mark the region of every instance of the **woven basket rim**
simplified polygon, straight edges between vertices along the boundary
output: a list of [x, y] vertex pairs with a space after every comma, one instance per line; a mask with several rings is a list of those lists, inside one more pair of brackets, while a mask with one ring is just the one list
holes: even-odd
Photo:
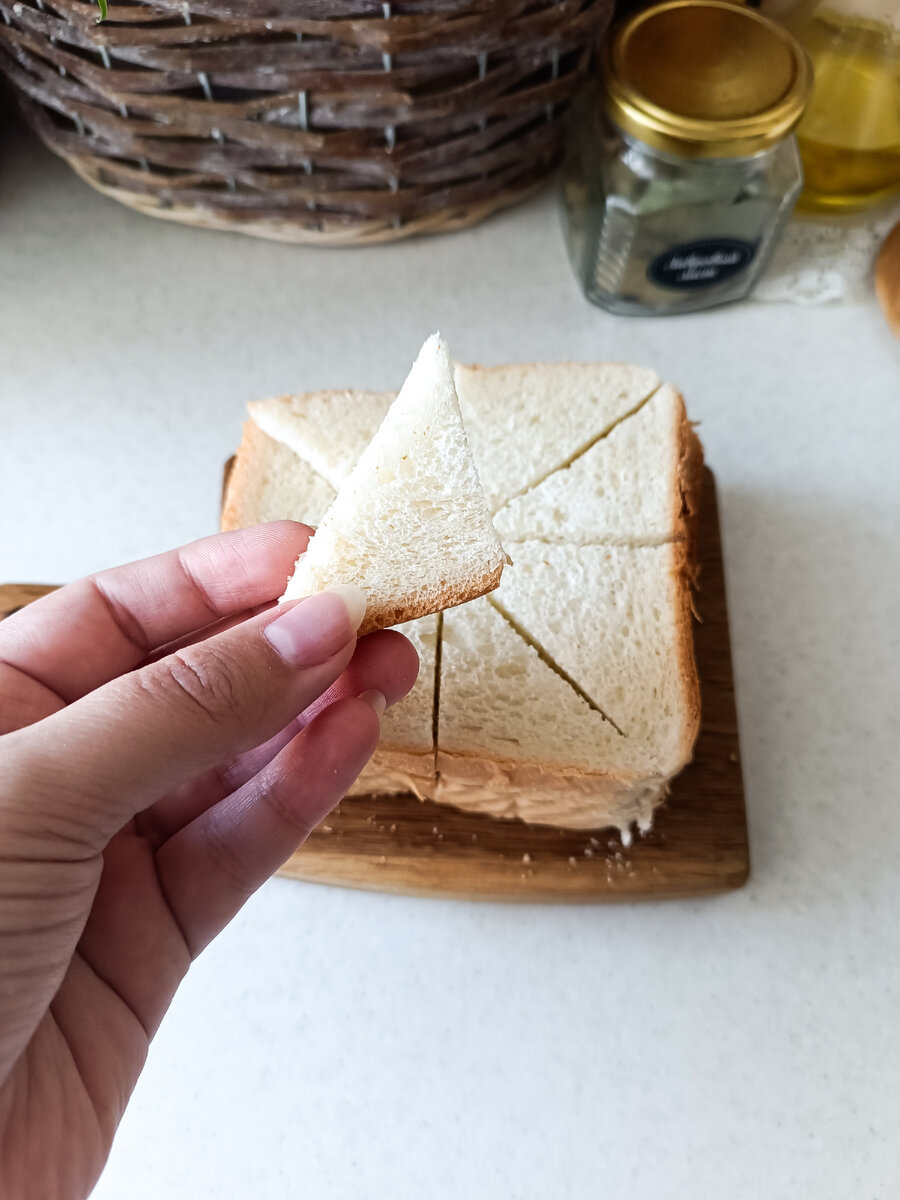
[[612, 0], [214, 0], [136, 0], [112, 5], [109, 20], [98, 25], [92, 0], [0, 0], [0, 67], [15, 90], [18, 103], [45, 142], [95, 188], [137, 210], [169, 220], [317, 244], [369, 242], [463, 227], [528, 195], [559, 161], [566, 109], [587, 74], [593, 48], [612, 14]]

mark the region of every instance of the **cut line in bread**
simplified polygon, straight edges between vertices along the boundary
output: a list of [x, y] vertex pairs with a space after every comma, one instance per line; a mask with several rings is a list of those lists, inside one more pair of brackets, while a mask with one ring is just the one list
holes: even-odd
[[[565, 465], [572, 456], [573, 442], [578, 453], [641, 406], [661, 386], [658, 376], [648, 369], [620, 364], [563, 363], [484, 367], [454, 364], [454, 375], [471, 448], [492, 513], [499, 511], [508, 501]], [[267, 433], [291, 447], [336, 489], [341, 487], [382, 421], [396, 394], [337, 389], [250, 403], [251, 415]], [[499, 483], [499, 475], [515, 463], [515, 484]], [[596, 430], [601, 430], [583, 443], [583, 430]], [[538, 438], [530, 431], [540, 428]]]
[[692, 642], [688, 554], [682, 543], [652, 548], [556, 546], [527, 542], [510, 544], [517, 568], [506, 577], [499, 597], [489, 599], [503, 606], [518, 624], [531, 631], [538, 629], [544, 652], [613, 718], [627, 740], [645, 747], [648, 762], [659, 775], [670, 776], [686, 762], [697, 731], [699, 710]]
[[627, 736], [622, 729], [596, 701], [547, 651], [541, 642], [537, 639], [518, 621], [510, 613], [495, 596], [489, 595], [487, 599], [497, 611], [523, 641], [532, 648], [544, 664], [564, 681], [581, 699], [622, 737]]
[[659, 391], [661, 385], [657, 385], [650, 393], [642, 398], [633, 408], [619, 416], [599, 433], [593, 436], [585, 442], [571, 455], [546, 471], [532, 482], [510, 496], [501, 507], [506, 508], [515, 500], [533, 491], [546, 481], [549, 477], [566, 470], [585, 455], [595, 446], [609, 437], [622, 424], [638, 414], [652, 399]]
[[439, 738], [441, 681], [441, 668], [443, 641], [444, 614], [440, 611], [437, 616], [434, 675], [434, 685], [432, 707], [432, 734], [435, 778], [437, 775], [437, 761]]
[[251, 415], [263, 431], [289, 447], [336, 491], [340, 489], [383, 421], [397, 393], [345, 390], [313, 392], [251, 402], [248, 406]]
[[305, 462], [286, 446], [263, 431], [253, 420], [245, 423], [242, 443], [234, 463], [226, 489], [221, 517], [221, 530], [232, 530], [272, 520], [296, 520], [308, 525], [316, 525], [334, 499], [335, 490]]
[[676, 389], [665, 383], [631, 413], [561, 467], [505, 505], [494, 517], [499, 534], [507, 541], [538, 541], [549, 545], [658, 546], [688, 538], [688, 522], [696, 510], [702, 452], [685, 413], [683, 399]]
[[437, 765], [440, 778], [462, 777], [487, 783], [505, 763], [516, 763], [516, 773], [558, 785], [561, 777], [605, 769], [610, 776], [633, 781], [644, 776], [643, 755], [541, 658], [533, 646], [523, 639], [486, 596], [444, 614]]
[[457, 389], [475, 460], [482, 478], [491, 513], [499, 511], [507, 501], [561, 466], [577, 449], [645, 401], [661, 385], [658, 375], [649, 369], [613, 363], [562, 363], [476, 367], [456, 364], [455, 373]]

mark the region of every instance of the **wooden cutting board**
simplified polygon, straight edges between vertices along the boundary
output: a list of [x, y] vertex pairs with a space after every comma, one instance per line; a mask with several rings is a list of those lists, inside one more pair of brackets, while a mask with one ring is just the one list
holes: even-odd
[[[465, 813], [407, 795], [346, 798], [281, 870], [283, 875], [320, 883], [414, 895], [533, 902], [594, 902], [698, 896], [742, 887], [749, 874], [749, 857], [715, 481], [706, 469], [697, 551], [701, 567], [695, 628], [696, 653], [701, 684], [702, 724], [692, 763], [675, 779], [669, 800], [658, 814], [652, 832], [626, 845], [613, 830], [572, 831]], [[36, 585], [0, 585], [0, 618], [53, 588]]]

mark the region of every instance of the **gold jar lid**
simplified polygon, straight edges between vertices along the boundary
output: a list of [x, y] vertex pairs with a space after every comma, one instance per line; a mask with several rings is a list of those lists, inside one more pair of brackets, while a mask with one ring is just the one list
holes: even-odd
[[655, 148], [683, 157], [736, 157], [751, 155], [783, 139], [799, 121], [812, 89], [812, 69], [806, 53], [788, 31], [757, 12], [723, 0], [668, 0], [628, 19], [616, 29], [604, 45], [605, 107], [614, 124]]

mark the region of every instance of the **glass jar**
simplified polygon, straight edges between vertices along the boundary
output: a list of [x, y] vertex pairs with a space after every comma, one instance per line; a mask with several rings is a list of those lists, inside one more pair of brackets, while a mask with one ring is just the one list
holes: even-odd
[[670, 0], [626, 21], [607, 42], [602, 83], [583, 96], [575, 109], [564, 186], [566, 236], [572, 265], [588, 300], [621, 314], [663, 314], [696, 310], [742, 297], [751, 290], [793, 208], [802, 186], [802, 170], [792, 131], [802, 114], [812, 81], [808, 60], [790, 34], [757, 13], [719, 0]]
[[816, 88], [797, 133], [806, 182], [799, 203], [807, 211], [843, 213], [864, 210], [900, 194], [900, 2], [893, 0], [808, 0], [785, 13], [786, 24], [809, 53], [814, 66]]

